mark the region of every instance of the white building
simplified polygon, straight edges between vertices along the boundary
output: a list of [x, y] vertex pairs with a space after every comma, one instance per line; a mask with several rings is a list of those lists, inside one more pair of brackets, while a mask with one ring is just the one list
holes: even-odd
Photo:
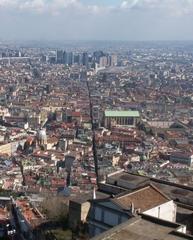
[[149, 185], [136, 191], [118, 197], [99, 200], [91, 200], [91, 207], [88, 218], [90, 236], [94, 236], [107, 230], [119, 224], [124, 222], [140, 213], [144, 213], [144, 214], [171, 222], [175, 222], [176, 218], [176, 206], [174, 202], [161, 192], [153, 185]]

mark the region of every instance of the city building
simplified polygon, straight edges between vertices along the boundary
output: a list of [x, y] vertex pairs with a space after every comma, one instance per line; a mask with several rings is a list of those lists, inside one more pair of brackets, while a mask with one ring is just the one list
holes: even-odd
[[126, 111], [110, 110], [106, 110], [104, 114], [104, 125], [106, 128], [110, 128], [117, 125], [127, 126], [132, 127], [136, 126], [136, 125], [139, 121], [140, 115], [138, 111], [130, 111], [132, 110]]
[[172, 153], [171, 153], [170, 157], [170, 161], [175, 163], [179, 163], [189, 165], [187, 166], [192, 166], [193, 162], [193, 154], [191, 153], [178, 152], [174, 152]]
[[161, 239], [170, 240], [178, 240], [193, 239], [193, 236], [186, 234], [186, 227], [182, 225], [176, 223], [172, 223], [168, 221], [159, 219], [149, 216], [142, 214], [142, 215], [131, 219], [101, 234], [98, 232], [95, 237], [91, 238], [91, 240], [113, 240], [115, 239], [120, 240], [124, 239], [131, 240], [163, 240]]
[[85, 51], [82, 55], [82, 62], [83, 66], [89, 67], [88, 66], [89, 58], [88, 57], [88, 53], [86, 52]]
[[89, 233], [92, 236], [96, 235], [120, 224], [137, 215], [138, 214], [143, 213], [157, 218], [166, 220], [171, 222], [175, 222], [176, 218], [176, 206], [172, 200], [171, 200], [154, 186], [150, 185], [130, 193], [119, 194], [121, 195], [110, 198], [97, 200], [91, 200], [91, 207], [88, 216]]
[[57, 50], [56, 55], [56, 60], [58, 64], [63, 64], [64, 63], [63, 52], [62, 50]]

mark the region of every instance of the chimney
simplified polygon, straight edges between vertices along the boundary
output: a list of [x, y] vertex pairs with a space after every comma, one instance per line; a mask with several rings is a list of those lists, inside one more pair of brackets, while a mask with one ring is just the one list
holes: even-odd
[[93, 193], [93, 200], [97, 199], [96, 198], [96, 190], [94, 186]]
[[135, 208], [134, 209], [134, 204], [135, 203], [131, 202], [131, 213], [134, 214]]

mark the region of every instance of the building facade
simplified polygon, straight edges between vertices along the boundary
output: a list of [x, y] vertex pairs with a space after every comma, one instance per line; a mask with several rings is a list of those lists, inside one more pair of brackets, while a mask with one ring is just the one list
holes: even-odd
[[156, 218], [161, 219], [172, 222], [176, 222], [176, 206], [174, 202], [161, 192], [153, 185], [149, 185], [131, 193], [125, 194], [107, 199], [99, 200], [91, 200], [91, 207], [88, 215], [89, 235], [91, 236], [95, 236], [101, 233], [126, 221], [131, 218], [136, 216], [142, 213]]
[[137, 111], [122, 111], [106, 110], [104, 114], [104, 124], [106, 128], [110, 128], [117, 125], [133, 127], [138, 123], [140, 116], [139, 112]]

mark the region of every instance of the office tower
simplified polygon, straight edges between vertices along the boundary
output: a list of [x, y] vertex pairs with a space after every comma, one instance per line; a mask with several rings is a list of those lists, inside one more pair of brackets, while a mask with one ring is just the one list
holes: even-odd
[[19, 57], [19, 50], [16, 50], [14, 55], [15, 57]]
[[48, 58], [48, 62], [51, 64], [55, 64], [56, 62], [56, 57], [54, 56], [49, 56]]
[[101, 51], [97, 51], [93, 53], [93, 57], [94, 63], [99, 63], [100, 58], [104, 56], [104, 53]]
[[111, 67], [116, 66], [117, 66], [117, 55], [112, 54], [110, 57], [110, 65]]
[[88, 57], [88, 53], [86, 52], [84, 52], [82, 56], [82, 64], [87, 67], [88, 67], [89, 58]]
[[7, 56], [5, 52], [2, 52], [2, 58], [8, 57]]
[[47, 56], [42, 54], [41, 59], [42, 62], [46, 62], [47, 60]]
[[81, 63], [81, 55], [80, 54], [76, 54], [75, 56], [74, 54], [74, 63], [78, 64], [79, 66]]
[[62, 64], [63, 62], [63, 51], [61, 50], [57, 50], [56, 55], [56, 60], [58, 64]]
[[107, 56], [103, 56], [99, 58], [99, 67], [106, 67], [108, 64], [108, 60]]
[[63, 62], [64, 64], [68, 64], [68, 55], [66, 51], [64, 51], [63, 54]]
[[68, 65], [73, 65], [74, 63], [74, 56], [73, 52], [69, 52], [68, 55]]

